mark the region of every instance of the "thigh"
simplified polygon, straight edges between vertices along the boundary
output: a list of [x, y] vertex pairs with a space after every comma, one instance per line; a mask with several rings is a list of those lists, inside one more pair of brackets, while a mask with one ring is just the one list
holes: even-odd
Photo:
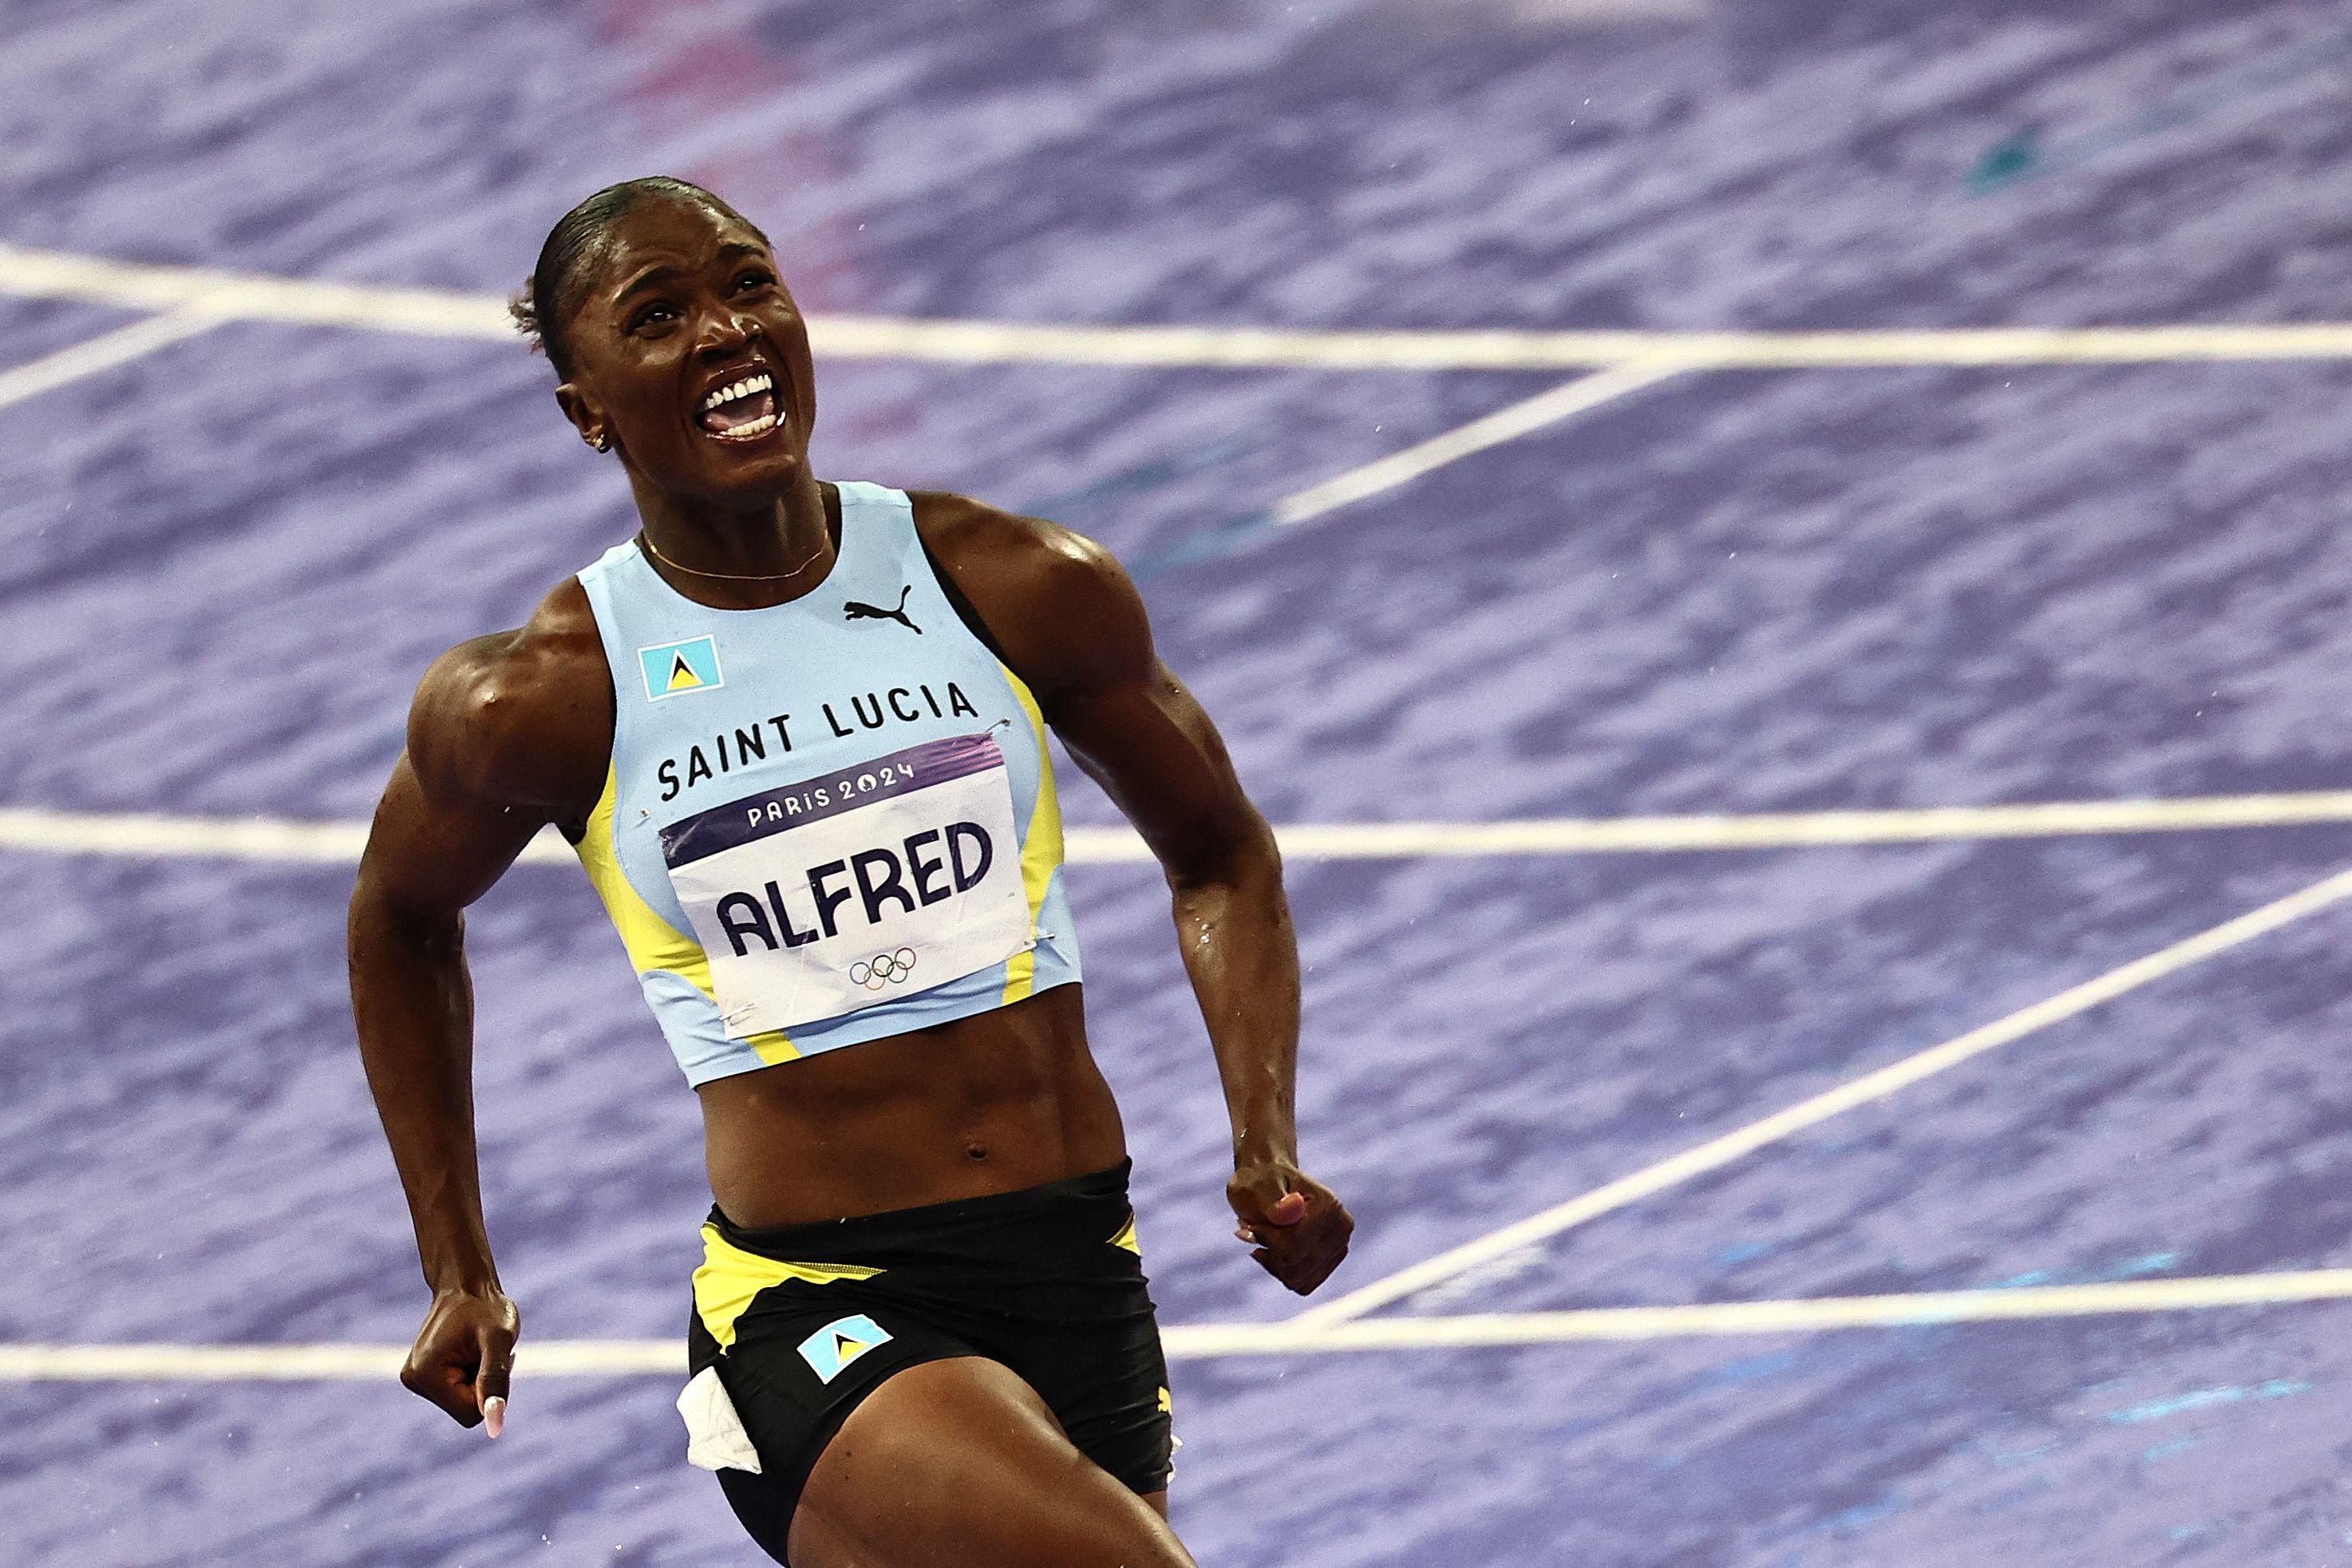
[[[899, 1371], [929, 1360], [971, 1356], [976, 1352], [928, 1320], [876, 1293], [794, 1281], [763, 1291], [733, 1323], [733, 1343], [723, 1351], [698, 1315], [688, 1329], [689, 1367], [698, 1375], [708, 1369], [719, 1378], [732, 1419], [757, 1456], [757, 1471], [724, 1467], [715, 1472], [730, 1506], [752, 1540], [779, 1563], [787, 1561], [786, 1544], [806, 1478], [829, 1439], [859, 1404]], [[689, 1439], [703, 1437], [688, 1416]]]
[[1147, 1496], [1166, 1490], [1172, 1472], [1171, 1403], [1167, 1369], [1156, 1323], [1146, 1298], [1139, 1312], [1095, 1322], [1046, 1322], [979, 1348], [1012, 1367], [1042, 1397], [1074, 1446], [1134, 1491]]
[[1155, 1509], [1075, 1448], [1039, 1396], [1008, 1368], [983, 1358], [929, 1361], [894, 1374], [858, 1405], [842, 1424], [811, 1470], [791, 1528], [790, 1558], [796, 1568], [909, 1568], [942, 1563], [974, 1568], [1192, 1568], [1192, 1561]]
[[1070, 1239], [1052, 1252], [1025, 1261], [1054, 1281], [1048, 1291], [1017, 1290], [994, 1302], [1001, 1313], [956, 1319], [957, 1332], [981, 1353], [1006, 1364], [1040, 1395], [1075, 1447], [1139, 1495], [1165, 1491], [1172, 1471], [1171, 1398], [1154, 1306], [1133, 1239], [1133, 1219], [1122, 1198], [1096, 1217], [1092, 1231]]

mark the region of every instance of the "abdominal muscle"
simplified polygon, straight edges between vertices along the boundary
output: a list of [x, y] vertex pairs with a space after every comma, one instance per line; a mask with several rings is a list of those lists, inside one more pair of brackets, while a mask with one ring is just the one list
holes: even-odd
[[714, 1081], [700, 1086], [710, 1185], [720, 1211], [738, 1227], [755, 1229], [853, 1217], [1024, 1188], [1110, 1167], [1125, 1156], [1124, 1133], [1117, 1107], [1086, 1042], [1079, 985], [1074, 983], [963, 1019]]

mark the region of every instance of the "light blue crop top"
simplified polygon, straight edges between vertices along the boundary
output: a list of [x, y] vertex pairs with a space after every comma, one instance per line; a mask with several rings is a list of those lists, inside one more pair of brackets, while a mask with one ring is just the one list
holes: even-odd
[[1062, 829], [1041, 715], [1029, 691], [958, 616], [916, 534], [909, 497], [877, 485], [842, 483], [838, 559], [818, 587], [789, 603], [746, 612], [712, 609], [684, 598], [658, 577], [632, 540], [580, 572], [614, 679], [615, 719], [610, 774], [577, 851], [637, 970], [647, 1002], [691, 1084], [973, 1015], [1080, 978], [1079, 955], [1065, 888]]

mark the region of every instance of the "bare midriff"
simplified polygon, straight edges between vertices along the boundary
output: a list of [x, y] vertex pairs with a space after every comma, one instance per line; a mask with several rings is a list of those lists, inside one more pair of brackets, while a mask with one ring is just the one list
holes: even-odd
[[1071, 983], [983, 1014], [709, 1082], [700, 1087], [710, 1185], [720, 1211], [737, 1226], [755, 1229], [859, 1216], [1025, 1188], [1113, 1166], [1126, 1155], [1123, 1128], [1113, 1097], [1087, 1044], [1080, 987]]

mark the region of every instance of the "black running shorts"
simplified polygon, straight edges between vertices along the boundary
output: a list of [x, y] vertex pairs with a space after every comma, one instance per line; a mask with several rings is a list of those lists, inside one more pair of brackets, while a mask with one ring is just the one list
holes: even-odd
[[841, 1220], [762, 1230], [740, 1230], [714, 1210], [704, 1230], [707, 1261], [698, 1272], [688, 1360], [696, 1375], [712, 1366], [760, 1461], [760, 1473], [727, 1467], [717, 1471], [731, 1506], [759, 1545], [782, 1563], [792, 1515], [818, 1455], [857, 1404], [896, 1371], [932, 1360], [980, 1355], [1005, 1364], [1038, 1392], [1079, 1450], [1138, 1494], [1164, 1490], [1171, 1471], [1171, 1416], [1165, 1366], [1127, 1193], [1128, 1163], [1108, 1170], [1015, 1192]]

